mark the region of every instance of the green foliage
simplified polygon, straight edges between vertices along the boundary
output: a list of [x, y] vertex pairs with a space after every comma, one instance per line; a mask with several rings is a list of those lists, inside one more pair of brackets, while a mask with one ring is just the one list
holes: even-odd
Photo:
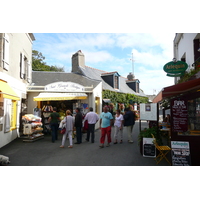
[[32, 70], [35, 71], [49, 71], [64, 72], [64, 67], [61, 68], [56, 66], [50, 66], [48, 65], [44, 62], [45, 58], [42, 54], [42, 53], [35, 50], [33, 50], [32, 53]]
[[138, 136], [138, 145], [139, 145], [143, 138], [152, 138], [152, 134], [151, 136], [152, 133], [156, 139], [156, 140], [158, 144], [158, 145], [162, 145], [162, 141], [161, 132], [158, 127], [154, 127], [150, 128], [146, 128], [140, 132], [140, 134]]
[[182, 76], [181, 76], [179, 81], [177, 82], [179, 83], [186, 82], [187, 81], [198, 72], [200, 71], [200, 68], [198, 68], [193, 70], [192, 70], [188, 72], [184, 72], [186, 73]]
[[148, 103], [148, 98], [146, 97], [141, 97], [133, 94], [125, 93], [120, 93], [108, 90], [104, 90], [102, 93], [102, 98], [105, 99], [110, 99], [112, 103], [116, 104], [117, 103], [124, 103], [125, 107], [127, 107], [131, 102], [134, 103]]

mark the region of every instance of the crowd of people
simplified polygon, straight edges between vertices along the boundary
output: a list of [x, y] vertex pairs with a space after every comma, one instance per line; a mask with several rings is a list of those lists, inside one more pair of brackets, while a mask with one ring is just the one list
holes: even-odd
[[131, 105], [129, 107], [125, 108], [123, 113], [120, 109], [116, 110], [116, 114], [112, 109], [107, 106], [103, 106], [103, 111], [99, 116], [94, 112], [92, 107], [89, 108], [89, 112], [83, 118], [80, 108], [76, 108], [75, 113], [76, 111], [75, 117], [72, 117], [72, 114], [70, 110], [66, 110], [66, 116], [60, 123], [60, 117], [55, 106], [53, 109], [53, 113], [50, 114], [49, 121], [51, 126], [52, 142], [54, 143], [58, 138], [58, 129], [65, 127], [65, 131], [62, 137], [62, 140], [60, 148], [64, 148], [67, 136], [69, 139], [69, 144], [68, 148], [73, 148], [73, 140], [72, 136], [75, 127], [76, 133], [76, 141], [74, 144], [82, 144], [82, 129], [86, 121], [88, 125], [87, 128], [87, 134], [85, 139], [88, 143], [90, 139], [93, 144], [95, 141], [95, 125], [99, 120], [100, 130], [101, 130], [100, 143], [99, 147], [104, 149], [105, 141], [107, 141], [106, 147], [109, 147], [111, 143], [111, 134], [112, 126], [114, 126], [114, 140], [113, 144], [117, 144], [119, 142], [121, 145], [123, 142], [124, 127], [126, 128], [126, 132], [128, 137], [128, 142], [133, 144], [133, 139], [132, 135], [133, 129], [135, 123], [136, 115]]

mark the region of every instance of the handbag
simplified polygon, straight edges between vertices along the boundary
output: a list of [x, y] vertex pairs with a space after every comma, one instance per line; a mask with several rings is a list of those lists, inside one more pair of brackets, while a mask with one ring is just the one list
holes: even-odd
[[62, 128], [60, 132], [61, 134], [65, 134], [66, 130], [65, 126], [64, 128]]
[[67, 116], [65, 119], [65, 124], [61, 126], [63, 126], [60, 132], [61, 134], [65, 134], [66, 130]]

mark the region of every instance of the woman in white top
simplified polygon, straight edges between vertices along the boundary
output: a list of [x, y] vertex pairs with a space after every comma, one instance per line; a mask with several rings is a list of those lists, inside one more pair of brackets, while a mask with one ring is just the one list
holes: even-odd
[[120, 143], [124, 142], [123, 141], [123, 121], [124, 123], [123, 115], [122, 115], [120, 110], [117, 110], [116, 113], [115, 117], [115, 121], [114, 125], [115, 129], [114, 137], [115, 141], [114, 144], [117, 144], [118, 133], [120, 133], [121, 138]]
[[63, 133], [62, 142], [62, 146], [61, 144], [60, 148], [64, 148], [65, 143], [67, 135], [68, 135], [70, 144], [71, 145], [67, 147], [70, 148], [74, 147], [73, 146], [72, 139], [72, 134], [74, 127], [74, 119], [71, 115], [71, 114], [70, 110], [67, 110], [66, 113], [67, 117], [66, 115], [65, 120], [66, 131], [64, 135]]

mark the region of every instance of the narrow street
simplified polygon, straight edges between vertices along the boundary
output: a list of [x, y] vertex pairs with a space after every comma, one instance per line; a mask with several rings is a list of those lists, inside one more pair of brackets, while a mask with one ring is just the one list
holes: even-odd
[[[51, 135], [45, 135], [45, 138], [34, 142], [30, 143], [23, 142], [22, 138], [18, 138], [12, 142], [5, 146], [0, 149], [0, 154], [4, 155], [9, 157], [11, 162], [8, 166], [156, 166], [156, 161], [152, 158], [143, 157], [140, 153], [140, 149], [137, 140], [138, 135], [139, 131], [139, 122], [137, 121], [134, 127], [133, 136], [134, 144], [127, 143], [127, 136], [124, 128], [124, 140], [123, 144], [113, 144], [112, 142], [110, 147], [105, 147], [102, 149], [99, 148], [100, 130], [95, 131], [95, 143], [85, 141], [86, 134], [84, 132], [83, 137], [82, 144], [74, 144], [74, 147], [71, 149], [67, 148], [69, 141], [66, 141], [66, 147], [63, 149], [59, 148], [61, 141], [62, 136], [60, 134], [58, 139], [55, 143], [51, 143]], [[164, 160], [159, 163], [159, 166], [168, 166], [168, 163]], [[142, 122], [142, 130], [148, 125], [146, 122]], [[114, 128], [112, 131], [112, 139], [114, 132]]]

